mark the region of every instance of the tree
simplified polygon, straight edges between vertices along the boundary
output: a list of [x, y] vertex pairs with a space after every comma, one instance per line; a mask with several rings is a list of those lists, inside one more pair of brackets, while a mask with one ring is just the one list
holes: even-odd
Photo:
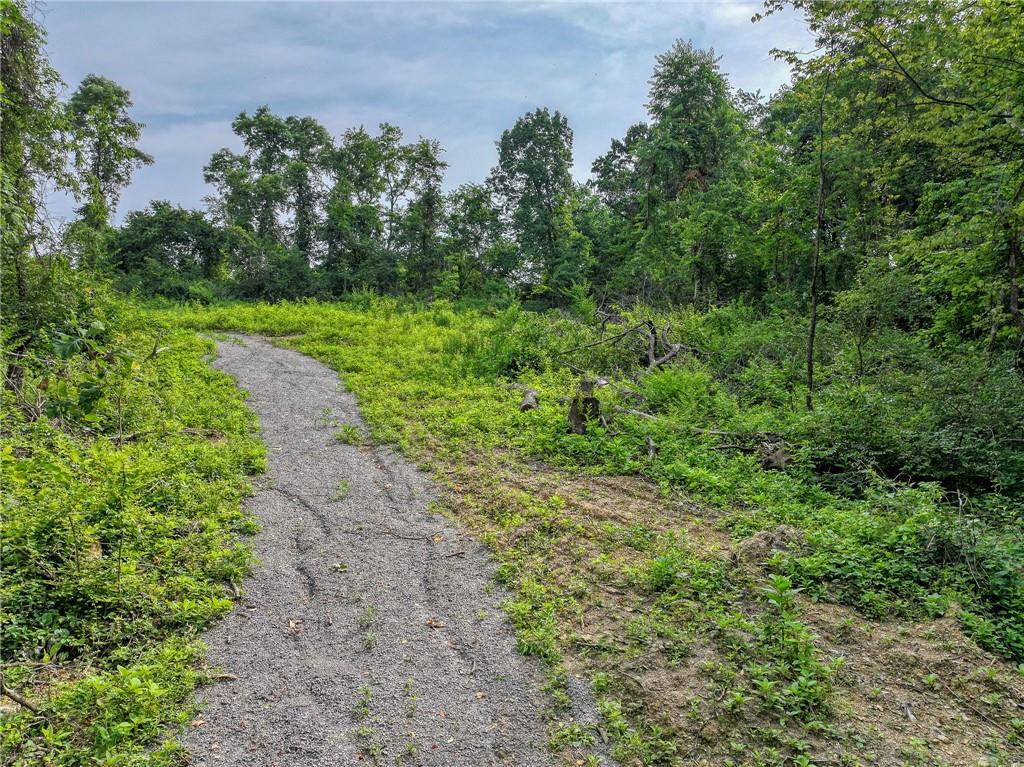
[[446, 274], [455, 277], [454, 292], [461, 295], [478, 294], [499, 288], [504, 289], [509, 283], [518, 263], [516, 244], [505, 237], [500, 211], [494, 200], [492, 188], [484, 184], [464, 184], [448, 195], [445, 229]]
[[124, 276], [123, 283], [148, 295], [163, 295], [175, 298], [190, 298], [190, 286], [198, 281], [222, 278], [227, 247], [224, 231], [213, 224], [199, 211], [187, 210], [164, 201], [153, 201], [146, 210], [129, 213], [124, 224], [114, 235], [111, 245], [111, 264], [117, 273]]
[[[49, 324], [63, 321], [78, 299], [61, 281], [68, 270], [62, 258], [50, 251], [51, 235], [45, 213], [44, 193], [47, 188], [75, 192], [77, 180], [67, 172], [67, 160], [72, 147], [66, 111], [56, 96], [62, 81], [45, 56], [43, 31], [30, 13], [26, 3], [19, 0], [0, 0], [0, 211], [0, 295], [3, 301], [5, 342], [11, 352], [20, 353], [44, 337], [38, 331]], [[5, 383], [16, 391], [20, 388], [21, 366], [4, 358]]]
[[708, 263], [730, 248], [718, 237], [734, 228], [728, 225], [729, 210], [702, 199], [737, 166], [733, 159], [746, 127], [741, 111], [732, 103], [725, 78], [720, 74], [714, 52], [697, 49], [689, 42], [677, 41], [669, 51], [658, 56], [650, 82], [648, 109], [651, 121], [632, 126], [622, 140], [614, 140], [608, 152], [593, 163], [591, 187], [619, 218], [602, 252], [621, 263], [614, 271], [604, 270], [603, 278], [609, 289], [646, 300], [679, 300], [688, 295], [692, 301], [715, 293], [716, 264]]
[[[217, 189], [218, 195], [208, 200], [214, 216], [225, 225], [243, 230], [232, 239], [240, 245], [248, 289], [260, 292], [253, 280], [274, 280], [277, 287], [271, 292], [278, 297], [302, 294], [297, 285], [308, 285], [310, 266], [320, 259], [319, 237], [323, 180], [332, 142], [329, 133], [313, 118], [290, 116], [284, 119], [272, 113], [267, 106], [261, 106], [251, 115], [244, 111], [233, 121], [233, 130], [243, 140], [244, 154], [237, 154], [225, 148], [215, 153], [204, 170], [204, 179]], [[278, 280], [277, 270], [284, 270], [290, 276]]]
[[639, 123], [630, 127], [623, 139], [613, 139], [609, 151], [595, 160], [591, 166], [592, 178], [590, 184], [607, 206], [624, 220], [633, 220], [640, 214], [646, 201], [651, 174], [650, 168], [641, 167], [642, 159], [651, 156], [644, 147], [650, 141], [651, 131], [647, 123]]
[[324, 174], [324, 162], [332, 144], [331, 137], [325, 128], [312, 118], [291, 116], [286, 119], [288, 160], [284, 172], [286, 186], [290, 192], [294, 221], [292, 240], [294, 247], [306, 256], [308, 262], [312, 264], [317, 260], [316, 234], [319, 223], [319, 206], [322, 194], [321, 181]]
[[[832, 201], [839, 218], [834, 243], [864, 243], [855, 263], [874, 250], [916, 276], [920, 286], [938, 308], [935, 317], [935, 336], [985, 340], [992, 351], [998, 348], [1024, 348], [1024, 324], [1020, 304], [1021, 207], [1024, 200], [1024, 135], [1019, 128], [1024, 117], [1024, 20], [1012, 3], [990, 0], [965, 5], [902, 0], [882, 4], [853, 0], [796, 0], [820, 46], [836, 54], [800, 62], [797, 71], [801, 81], [820, 77], [830, 58], [834, 69], [834, 107], [829, 132], [843, 152], [832, 151], [832, 176], [841, 185]], [[769, 13], [785, 4], [770, 2]]]
[[332, 293], [340, 295], [356, 287], [372, 287], [373, 280], [367, 268], [378, 261], [377, 253], [384, 230], [378, 203], [384, 190], [380, 168], [380, 148], [374, 137], [362, 128], [348, 130], [337, 145], [327, 156], [325, 162], [331, 185], [327, 198], [324, 219], [320, 226], [320, 236], [324, 243], [325, 253], [321, 268], [325, 283]]
[[498, 143], [498, 163], [492, 171], [489, 182], [501, 202], [504, 216], [520, 247], [522, 261], [513, 278], [545, 294], [549, 302], [558, 303], [562, 301], [561, 291], [569, 287], [582, 271], [583, 263], [590, 255], [580, 242], [571, 218], [572, 182], [572, 132], [565, 117], [556, 110], [553, 114], [546, 108], [540, 108], [519, 118], [512, 129], [504, 131]]
[[256, 235], [261, 239], [280, 244], [283, 239], [283, 228], [281, 220], [287, 200], [287, 188], [284, 175], [287, 167], [287, 156], [288, 128], [285, 120], [270, 112], [268, 106], [261, 106], [251, 116], [245, 112], [240, 113], [232, 123], [233, 131], [243, 140], [245, 148], [245, 161], [241, 162], [226, 149], [214, 155], [215, 159], [221, 158], [221, 164], [227, 168], [248, 171], [244, 175], [207, 178], [208, 182], [229, 184], [234, 177], [243, 184], [243, 189], [250, 195]]
[[214, 186], [217, 194], [206, 197], [206, 202], [215, 219], [224, 227], [236, 227], [255, 233], [257, 216], [256, 183], [251, 161], [246, 155], [239, 155], [225, 148], [215, 152], [203, 170], [205, 182]]
[[686, 189], [703, 189], [716, 178], [718, 171], [729, 152], [736, 132], [735, 110], [730, 102], [725, 78], [720, 73], [714, 51], [697, 49], [688, 41], [677, 40], [670, 50], [656, 58], [656, 65], [651, 78], [647, 107], [652, 123], [650, 139], [640, 145], [649, 153], [648, 163], [661, 199], [671, 201]]
[[106, 223], [109, 216], [115, 210], [121, 191], [130, 183], [132, 175], [139, 167], [153, 163], [153, 158], [136, 147], [144, 126], [130, 117], [127, 111], [133, 106], [129, 92], [108, 78], [90, 74], [84, 78], [70, 99], [67, 105], [71, 127], [76, 134], [75, 164], [79, 174], [84, 203], [80, 210], [89, 225], [97, 228]]
[[413, 196], [401, 217], [398, 247], [403, 254], [406, 285], [413, 291], [423, 293], [430, 289], [439, 278], [444, 266], [444, 260], [440, 235], [444, 213], [444, 200], [441, 188], [444, 170], [448, 164], [440, 159], [441, 148], [438, 142], [425, 139], [421, 139], [407, 149], [406, 158], [410, 191]]

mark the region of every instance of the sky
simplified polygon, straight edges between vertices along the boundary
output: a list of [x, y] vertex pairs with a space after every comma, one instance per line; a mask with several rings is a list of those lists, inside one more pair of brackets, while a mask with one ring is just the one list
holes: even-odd
[[[799, 18], [791, 12], [751, 23], [760, 2], [564, 2], [532, 3], [494, 0], [484, 2], [49, 2], [40, 7], [51, 61], [67, 82], [67, 96], [85, 75], [93, 73], [111, 78], [132, 92], [133, 117], [146, 125], [140, 147], [154, 157], [155, 164], [140, 170], [121, 198], [117, 218], [158, 198], [188, 207], [200, 207], [208, 189], [201, 173], [211, 154], [221, 147], [241, 148], [230, 127], [236, 114], [265, 104], [278, 114], [312, 115], [336, 136], [354, 125], [373, 128], [383, 120], [400, 126], [410, 141], [421, 136], [440, 140], [449, 166], [445, 186], [483, 180], [496, 160], [495, 140], [522, 114], [542, 105], [565, 113], [574, 132], [575, 177], [586, 180], [592, 160], [607, 150], [610, 140], [644, 118], [647, 85], [656, 57], [680, 38], [714, 49], [732, 86], [769, 95], [789, 80], [789, 66], [770, 57], [771, 48], [807, 49], [809, 38]], [[56, 219], [72, 215], [74, 202], [55, 197], [49, 206]]]

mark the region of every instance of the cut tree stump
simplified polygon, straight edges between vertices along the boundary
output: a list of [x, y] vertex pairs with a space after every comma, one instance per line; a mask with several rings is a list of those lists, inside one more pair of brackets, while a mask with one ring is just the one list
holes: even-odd
[[598, 421], [601, 416], [599, 400], [593, 394], [595, 381], [584, 380], [580, 382], [578, 394], [571, 400], [568, 416], [571, 432], [582, 435], [586, 433], [588, 421]]

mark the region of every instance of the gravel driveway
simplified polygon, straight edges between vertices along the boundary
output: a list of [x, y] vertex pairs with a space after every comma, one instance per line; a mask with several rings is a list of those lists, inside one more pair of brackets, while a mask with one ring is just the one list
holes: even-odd
[[219, 343], [215, 366], [233, 376], [250, 394], [249, 404], [260, 419], [269, 457], [266, 485], [247, 504], [264, 529], [253, 540], [260, 561], [233, 613], [208, 632], [209, 661], [234, 677], [206, 688], [201, 696], [209, 705], [182, 737], [195, 765], [305, 765], [410, 764], [477, 767], [504, 764], [526, 767], [551, 764], [538, 665], [516, 653], [513, 635], [499, 606], [505, 595], [491, 581], [492, 566], [484, 547], [426, 508], [433, 492], [429, 478], [384, 448], [345, 444], [336, 438], [341, 423], [365, 429], [353, 396], [343, 390], [336, 373], [313, 359], [254, 338]]

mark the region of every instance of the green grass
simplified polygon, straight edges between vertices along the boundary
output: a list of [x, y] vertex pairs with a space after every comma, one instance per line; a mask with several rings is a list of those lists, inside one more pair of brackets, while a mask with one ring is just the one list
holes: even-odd
[[240, 538], [256, 529], [239, 505], [249, 490], [248, 476], [263, 469], [263, 448], [255, 435], [255, 421], [229, 377], [211, 369], [205, 361], [213, 346], [187, 331], [166, 330], [160, 338], [126, 307], [117, 305], [105, 320], [85, 331], [73, 327], [31, 350], [20, 403], [5, 389], [3, 405], [3, 568], [0, 577], [1, 624], [5, 683], [42, 708], [42, 715], [23, 710], [0, 719], [0, 737], [7, 765], [176, 764], [178, 751], [171, 741], [157, 745], [190, 715], [190, 693], [205, 675], [197, 632], [231, 608], [230, 594], [253, 562], [250, 551]]
[[[409, 457], [432, 470], [450, 492], [444, 506], [490, 545], [499, 561], [499, 576], [516, 594], [507, 605], [521, 651], [545, 663], [553, 708], [552, 743], [572, 749], [577, 733], [559, 717], [569, 701], [563, 688], [567, 668], [608, 675], [615, 683], [598, 697], [615, 753], [626, 763], [674, 764], [679, 743], [717, 731], [720, 742], [704, 749], [707, 757], [734, 764], [803, 763], [823, 743], [844, 744], [852, 735], [829, 724], [843, 659], [822, 654], [794, 595], [852, 604], [865, 615], [935, 616], [957, 602], [961, 624], [985, 647], [1022, 658], [1019, 504], [992, 482], [952, 504], [937, 475], [909, 483], [885, 476], [891, 463], [906, 460], [886, 453], [900, 438], [891, 431], [900, 418], [923, 430], [928, 413], [913, 412], [912, 385], [900, 388], [892, 371], [872, 383], [847, 376], [844, 351], [825, 324], [817, 410], [806, 414], [799, 382], [800, 333], [776, 320], [684, 313], [670, 317], [676, 339], [704, 350], [658, 373], [637, 376], [636, 349], [603, 344], [570, 355], [573, 366], [611, 379], [598, 393], [611, 429], [591, 427], [586, 435], [569, 434], [565, 412], [579, 376], [566, 365], [566, 351], [599, 339], [597, 329], [569, 317], [510, 310], [459, 310], [442, 302], [420, 307], [382, 298], [346, 304], [241, 304], [152, 311], [154, 321], [174, 327], [263, 333], [333, 366], [358, 398], [373, 439], [398, 445]], [[523, 462], [536, 458], [573, 473], [642, 475], [658, 484], [666, 498], [684, 494], [715, 510], [708, 523], [735, 541], [782, 524], [799, 529], [804, 544], [771, 559], [767, 576], [754, 577], [656, 517], [629, 525], [589, 520], [576, 503], [502, 487], [534, 470]], [[701, 690], [671, 713], [622, 669], [638, 662], [643, 672], [691, 667], [700, 677]], [[784, 435], [794, 456], [784, 472], [763, 470], [754, 450], [722, 448], [723, 441], [751, 449], [765, 433]], [[608, 610], [607, 593], [620, 594], [615, 629], [596, 637], [579, 635], [580, 620]], [[894, 409], [884, 423], [870, 420], [883, 382]], [[539, 391], [540, 408], [523, 413], [518, 410], [523, 385]], [[858, 457], [851, 465], [836, 465], [849, 446]], [[699, 648], [712, 648], [704, 661], [692, 656]]]
[[[284, 343], [332, 365], [358, 397], [376, 439], [396, 443], [414, 457], [440, 454], [456, 458], [507, 447], [558, 465], [598, 473], [637, 473], [729, 511], [724, 524], [737, 538], [781, 524], [794, 525], [807, 534], [808, 551], [781, 559], [775, 566], [817, 598], [849, 603], [874, 616], [891, 613], [923, 617], [956, 598], [963, 604], [962, 623], [985, 647], [1024, 660], [1024, 578], [1019, 575], [1024, 556], [1018, 498], [989, 491], [960, 497], [966, 508], [955, 505], [937, 481], [902, 482], [886, 478], [865, 439], [856, 440], [863, 461], [845, 470], [822, 471], [819, 463], [873, 424], [853, 424], [871, 416], [848, 403], [853, 390], [872, 400], [878, 390], [843, 378], [844, 352], [836, 346], [832, 367], [823, 365], [822, 378], [836, 381], [820, 391], [818, 410], [806, 414], [784, 351], [795, 344], [792, 331], [771, 323], [743, 325], [715, 316], [684, 314], [671, 318], [682, 340], [704, 347], [719, 347], [716, 364], [695, 357], [634, 383], [631, 355], [619, 347], [600, 346], [573, 358], [575, 366], [598, 372], [623, 371], [599, 395], [614, 430], [593, 429], [586, 436], [567, 433], [564, 398], [573, 393], [577, 376], [562, 363], [562, 351], [595, 340], [595, 329], [563, 317], [532, 315], [513, 308], [502, 312], [457, 311], [443, 303], [415, 309], [383, 298], [368, 305], [322, 304], [236, 305], [155, 313], [162, 321], [203, 329], [225, 328], [288, 336]], [[755, 454], [721, 447], [721, 442], [742, 442], [759, 433], [779, 433], [797, 445], [787, 472], [763, 471]], [[540, 408], [520, 414], [513, 382], [539, 390]], [[894, 389], [889, 418], [926, 418], [907, 410]], [[628, 415], [637, 396], [654, 420]], [[1007, 452], [1006, 464], [1018, 465], [1020, 454]], [[648, 437], [658, 446], [653, 459], [648, 454]]]

